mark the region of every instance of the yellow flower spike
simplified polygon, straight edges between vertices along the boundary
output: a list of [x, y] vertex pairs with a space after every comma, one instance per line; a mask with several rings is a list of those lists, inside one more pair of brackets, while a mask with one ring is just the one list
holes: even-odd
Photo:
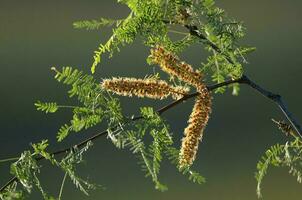
[[[196, 71], [188, 64], [182, 61], [175, 55], [160, 46], [156, 46], [153, 50], [152, 48], [150, 57], [152, 61], [160, 66], [162, 70], [169, 74], [178, 78], [186, 83], [195, 87], [200, 94], [196, 97], [196, 101], [192, 112], [188, 121], [188, 125], [184, 131], [184, 137], [182, 140], [182, 144], [179, 156], [179, 167], [182, 168], [192, 165], [197, 153], [199, 143], [201, 140], [211, 112], [211, 96], [205, 84], [200, 80], [204, 77], [200, 72]], [[105, 89], [119, 95], [128, 96], [148, 97], [154, 99], [164, 99], [171, 95], [175, 99], [181, 98], [188, 93], [189, 89], [181, 86], [174, 87], [164, 81], [151, 78], [140, 79], [130, 78], [115, 78], [111, 79], [105, 79], [101, 85]]]
[[150, 58], [152, 59], [153, 63], [158, 64], [161, 68], [162, 70], [171, 75], [177, 77], [181, 80], [193, 86], [197, 87], [200, 83], [200, 79], [202, 78], [202, 74], [199, 72], [194, 70], [191, 65], [181, 61], [180, 60], [177, 56], [170, 52], [165, 50], [162, 46], [157, 46], [153, 49], [151, 49], [151, 53]]
[[211, 97], [209, 92], [205, 84], [200, 81], [204, 77], [200, 72], [196, 71], [188, 64], [180, 60], [177, 56], [160, 46], [156, 46], [155, 48], [151, 50], [151, 54], [150, 57], [153, 63], [160, 65], [161, 69], [170, 75], [175, 76], [186, 83], [195, 87], [200, 94], [197, 98], [192, 112], [188, 121], [188, 125], [184, 132], [185, 137], [182, 140], [182, 144], [179, 157], [179, 168], [187, 167], [192, 165], [197, 153], [199, 143], [202, 139], [204, 129], [207, 124], [211, 110]]
[[197, 153], [199, 143], [202, 139], [204, 130], [208, 122], [210, 113], [211, 113], [211, 97], [209, 93], [208, 92], [205, 94], [200, 94], [197, 98], [192, 112], [188, 121], [189, 125], [185, 128], [184, 133], [185, 136], [182, 140], [182, 145], [180, 150], [179, 161], [179, 167], [182, 168], [192, 165]]
[[107, 90], [117, 94], [119, 95], [132, 97], [133, 95], [139, 97], [146, 97], [154, 99], [162, 99], [167, 98], [171, 94], [173, 98], [178, 99], [184, 96], [184, 95], [188, 93], [187, 89], [183, 87], [175, 87], [171, 86], [166, 82], [162, 80], [151, 79], [149, 78], [144, 79], [128, 78], [114, 78], [112, 79], [106, 79], [102, 81], [101, 87]]

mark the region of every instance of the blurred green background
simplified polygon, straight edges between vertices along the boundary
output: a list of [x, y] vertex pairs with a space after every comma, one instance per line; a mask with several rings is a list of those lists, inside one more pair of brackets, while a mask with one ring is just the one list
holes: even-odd
[[[53, 115], [48, 115], [35, 111], [33, 104], [36, 100], [55, 101], [65, 104], [73, 104], [74, 100], [67, 99], [66, 88], [54, 81], [50, 66], [75, 66], [89, 73], [93, 52], [100, 42], [104, 41], [109, 37], [110, 29], [90, 32], [72, 29], [72, 22], [81, 19], [92, 19], [100, 17], [108, 17], [117, 18], [126, 16], [129, 11], [125, 6], [119, 5], [114, 1], [86, 0], [19, 1], [13, 0], [1, 0], [0, 7], [0, 133], [0, 159], [17, 155], [24, 150], [30, 148], [30, 143], [47, 138], [53, 143], [52, 150], [72, 144], [104, 128], [100, 127], [78, 134], [71, 135], [67, 140], [59, 144], [55, 143], [55, 134], [59, 127], [70, 119], [71, 113], [63, 111]], [[155, 190], [150, 180], [145, 178], [134, 158], [129, 152], [115, 149], [109, 140], [103, 138], [96, 140], [93, 147], [87, 154], [87, 162], [78, 169], [82, 177], [88, 177], [92, 182], [103, 185], [107, 189], [94, 191], [87, 197], [75, 190], [73, 185], [68, 181], [62, 198], [77, 200], [83, 199], [144, 200], [158, 199], [169, 200], [195, 199], [216, 200], [256, 200], [256, 183], [254, 176], [257, 161], [267, 148], [274, 143], [287, 141], [272, 122], [271, 118], [282, 119], [282, 115], [275, 105], [246, 86], [242, 86], [239, 98], [230, 95], [230, 91], [222, 95], [215, 95], [212, 115], [194, 167], [208, 179], [205, 185], [194, 185], [178, 173], [175, 168], [168, 163], [164, 163], [160, 179], [170, 187], [164, 194]], [[216, 2], [234, 18], [244, 21], [247, 28], [247, 35], [243, 43], [258, 47], [257, 51], [249, 57], [250, 64], [245, 67], [246, 73], [259, 84], [279, 93], [284, 97], [294, 116], [302, 121], [302, 101], [300, 77], [302, 73], [302, 58], [301, 54], [302, 34], [302, 2], [297, 0], [280, 1], [282, 0], [250, 1], [231, 0]], [[123, 76], [143, 77], [147, 73], [153, 73], [153, 68], [144, 63], [149, 51], [139, 41], [125, 48], [112, 59], [105, 59], [96, 75], [97, 79], [118, 75]], [[283, 199], [297, 200], [302, 198], [301, 186], [288, 173], [286, 169], [271, 169], [263, 184], [264, 199], [285, 200]], [[163, 115], [170, 123], [178, 145], [191, 110], [192, 100], [173, 109]], [[62, 172], [53, 169], [46, 165], [42, 172], [43, 184], [50, 193], [57, 195], [63, 175]], [[122, 106], [127, 114], [137, 113], [139, 106], [147, 106], [162, 107], [166, 102], [122, 98]], [[182, 57], [195, 66], [199, 66], [204, 59], [199, 47], [189, 49]], [[8, 164], [0, 164], [0, 184], [5, 183], [10, 177]], [[38, 194], [34, 194], [29, 199], [42, 199]]]

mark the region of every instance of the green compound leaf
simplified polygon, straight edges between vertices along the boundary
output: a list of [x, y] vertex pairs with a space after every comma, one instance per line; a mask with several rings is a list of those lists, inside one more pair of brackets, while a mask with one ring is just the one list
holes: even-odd
[[40, 111], [42, 111], [46, 113], [55, 113], [58, 109], [59, 108], [56, 102], [44, 103], [40, 101], [37, 102], [33, 105], [35, 105], [37, 110]]

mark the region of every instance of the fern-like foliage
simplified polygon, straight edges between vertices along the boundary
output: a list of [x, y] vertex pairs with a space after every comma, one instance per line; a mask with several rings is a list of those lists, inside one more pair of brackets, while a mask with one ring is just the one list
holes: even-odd
[[[65, 108], [72, 109], [73, 113], [72, 119], [71, 119], [69, 124], [64, 124], [59, 130], [57, 136], [58, 141], [61, 141], [65, 138], [72, 132], [78, 132], [84, 129], [87, 129], [93, 126], [100, 124], [104, 118], [109, 120], [122, 120], [121, 111], [118, 103], [117, 105], [116, 100], [103, 91], [99, 85], [91, 75], [87, 75], [80, 71], [76, 69], [69, 67], [63, 67], [61, 71], [60, 71], [53, 67], [52, 70], [55, 71], [55, 79], [59, 82], [71, 86], [71, 89], [68, 91], [69, 97], [77, 97], [78, 101], [83, 105], [79, 106], [71, 106], [59, 105], [55, 102], [49, 103], [43, 103], [39, 101], [35, 104], [38, 110], [51, 113], [56, 111], [60, 108]], [[114, 123], [111, 125], [114, 126]]]
[[[207, 59], [201, 62], [200, 66], [196, 73], [204, 72], [214, 83], [220, 83], [228, 79], [233, 79], [241, 77], [243, 73], [243, 65], [248, 63], [246, 56], [256, 49], [240, 45], [240, 40], [245, 36], [245, 29], [242, 23], [229, 17], [223, 9], [217, 7], [214, 0], [193, 1], [189, 0], [117, 0], [129, 8], [129, 15], [122, 19], [116, 20], [101, 18], [97, 20], [87, 20], [74, 22], [74, 29], [96, 30], [106, 26], [113, 26], [113, 33], [105, 43], [100, 45], [94, 53], [91, 70], [93, 74], [106, 52], [110, 57], [124, 46], [133, 43], [136, 39], [140, 39], [144, 45], [152, 48], [159, 46], [174, 54], [180, 54], [188, 47], [196, 44], [201, 45], [208, 53]], [[107, 125], [107, 136], [118, 149], [128, 149], [138, 157], [139, 163], [146, 176], [151, 178], [157, 190], [163, 191], [168, 188], [160, 182], [160, 169], [163, 159], [167, 158], [183, 174], [187, 176], [193, 182], [200, 184], [205, 183], [205, 178], [188, 167], [179, 167], [179, 150], [175, 148], [172, 135], [166, 122], [151, 107], [144, 107], [140, 109], [141, 117], [134, 120], [123, 115], [119, 99], [115, 98], [102, 88], [97, 80], [92, 76], [71, 67], [64, 67], [60, 70], [54, 67], [52, 69], [55, 73], [55, 80], [69, 87], [68, 97], [78, 99], [78, 105], [65, 105], [54, 102], [44, 102], [38, 101], [35, 105], [37, 110], [47, 113], [53, 113], [64, 108], [72, 110], [72, 114], [68, 122], [63, 123], [57, 134], [57, 140], [62, 141], [73, 132], [79, 132], [101, 124], [104, 120]], [[11, 173], [17, 177], [18, 181], [13, 183], [0, 194], [0, 199], [21, 199], [35, 187], [41, 192], [44, 199], [57, 199], [44, 191], [38, 177], [41, 171], [41, 166], [37, 162], [37, 158], [42, 157], [49, 161], [52, 165], [61, 169], [66, 176], [70, 178], [76, 187], [85, 194], [95, 186], [77, 176], [75, 166], [83, 161], [83, 155], [92, 145], [88, 142], [85, 147], [74, 147], [60, 160], [56, 159], [54, 155], [46, 151], [48, 144], [46, 140], [32, 146], [34, 151], [24, 151], [18, 160], [11, 165]], [[296, 139], [283, 145], [274, 145], [268, 150], [258, 163], [256, 177], [258, 183], [257, 194], [261, 196], [261, 183], [268, 170], [269, 166], [284, 166], [289, 168], [289, 173], [296, 177], [298, 182], [302, 181], [301, 162], [302, 145], [300, 139]], [[232, 84], [233, 94], [238, 94], [239, 90], [238, 84]], [[219, 88], [215, 92], [224, 92], [226, 88]], [[166, 59], [171, 59], [175, 61], [175, 57], [167, 56]], [[174, 34], [182, 35], [176, 39]], [[183, 68], [186, 63], [179, 63]], [[174, 71], [175, 66], [171, 66], [171, 70]], [[174, 85], [185, 84], [181, 82]], [[178, 31], [181, 28], [183, 32]]]
[[[121, 133], [121, 130], [114, 133], [110, 133], [109, 136], [112, 141], [117, 147], [121, 148], [128, 147], [133, 154], [137, 155], [138, 159], [143, 171], [146, 173], [146, 176], [150, 176], [155, 184], [155, 188], [162, 191], [166, 190], [167, 188], [165, 185], [161, 184], [158, 177], [160, 169], [160, 164], [162, 160], [162, 152], [166, 146], [172, 144], [172, 139], [171, 139], [166, 126], [162, 121], [157, 114], [155, 114], [152, 108], [142, 108], [141, 111], [142, 115], [144, 118], [139, 122], [135, 124], [135, 130], [126, 130], [127, 126], [123, 131], [125, 133]], [[144, 138], [148, 132], [152, 136], [153, 140], [151, 144], [147, 145]], [[145, 122], [147, 122], [147, 126], [145, 126]]]
[[17, 189], [17, 184], [18, 186], [17, 182], [15, 182], [9, 186], [1, 193], [0, 194], [0, 199], [3, 200], [24, 200], [26, 196], [25, 195], [23, 191]]
[[206, 179], [199, 173], [190, 169], [189, 167], [181, 168], [179, 165], [179, 156], [180, 150], [175, 148], [176, 147], [169, 147], [165, 152], [165, 153], [167, 157], [173, 165], [176, 165], [179, 171], [180, 172], [184, 175], [188, 176], [188, 179], [193, 182], [198, 184], [202, 184], [206, 182]]
[[167, 24], [166, 22], [167, 12], [165, 12], [170, 4], [175, 4], [175, 1], [169, 1], [169, 5], [166, 4], [167, 1], [151, 0], [153, 1], [145, 0], [140, 0], [138, 1], [118, 1], [121, 3], [125, 4], [129, 7], [131, 11], [129, 15], [123, 20], [119, 24], [117, 28], [113, 29], [113, 33], [109, 40], [105, 44], [101, 44], [98, 49], [95, 51], [93, 64], [91, 69], [94, 74], [96, 66], [101, 62], [101, 57], [104, 53], [108, 52], [112, 56], [114, 52], [119, 51], [121, 46], [125, 45], [130, 44], [140, 35], [144, 43], [148, 46], [155, 46], [155, 44], [162, 44], [171, 50], [178, 52], [182, 50], [189, 45], [194, 43], [195, 39], [188, 34], [180, 40], [174, 41], [169, 37]]
[[[48, 195], [44, 190], [41, 185], [40, 181], [38, 177], [38, 174], [40, 174], [40, 167], [37, 163], [36, 159], [33, 157], [37, 154], [35, 153], [31, 153], [30, 151], [26, 151], [21, 154], [20, 159], [11, 165], [11, 173], [16, 176], [23, 188], [27, 193], [31, 193], [32, 190], [34, 186], [40, 191], [44, 199], [54, 199], [54, 198]], [[8, 191], [12, 194], [17, 195], [22, 193], [20, 191], [16, 191], [15, 188], [13, 189], [9, 189]]]
[[39, 101], [35, 103], [35, 105], [37, 109], [38, 110], [43, 111], [47, 113], [55, 113], [58, 109], [59, 108], [57, 104], [58, 103], [52, 102], [49, 103], [45, 102], [47, 103], [43, 103]]
[[[72, 132], [77, 132], [98, 125], [105, 118], [107, 126], [108, 137], [116, 147], [122, 149], [126, 147], [137, 156], [142, 169], [145, 173], [147, 177], [151, 177], [156, 189], [163, 191], [168, 187], [161, 183], [159, 179], [161, 163], [165, 155], [169, 159], [174, 156], [177, 160], [177, 162], [172, 162], [183, 174], [188, 175], [189, 180], [200, 184], [204, 183], [205, 179], [197, 173], [188, 168], [180, 169], [178, 165], [178, 158], [179, 153], [173, 145], [173, 140], [168, 126], [162, 118], [151, 108], [145, 107], [141, 108], [141, 119], [134, 122], [130, 119], [125, 118], [122, 114], [120, 104], [118, 99], [114, 98], [108, 93], [103, 90], [93, 77], [70, 67], [63, 67], [61, 71], [55, 68], [51, 68], [55, 71], [55, 79], [62, 83], [70, 86], [72, 88], [68, 91], [69, 97], [76, 97], [82, 106], [73, 106], [59, 105], [56, 103], [46, 103], [36, 102], [37, 109], [45, 112], [49, 112], [59, 108], [63, 108], [72, 109], [73, 114], [69, 124], [65, 124], [59, 129], [57, 137], [58, 141], [62, 141]], [[75, 169], [73, 166], [78, 163], [78, 160], [82, 160], [81, 153], [75, 155], [75, 152], [81, 152], [74, 150], [59, 162], [50, 154], [44, 151], [49, 143], [43, 142], [33, 146], [35, 152], [48, 160], [54, 165], [62, 169], [66, 175], [70, 177], [76, 186], [87, 195], [87, 189], [93, 186], [83, 180], [75, 176]], [[146, 138], [151, 136], [152, 140], [150, 143]]]
[[121, 22], [123, 20], [118, 20], [103, 18], [98, 19], [100, 20], [90, 20], [78, 21], [73, 23], [73, 27], [76, 29], [96, 30], [100, 29], [100, 28], [108, 26], [108, 27], [116, 25], [117, 27]]
[[[207, 62], [203, 63], [201, 69], [202, 70], [211, 74], [212, 80], [218, 83], [224, 82], [226, 78], [237, 78], [241, 76], [243, 72], [242, 63], [247, 65], [247, 60], [245, 56], [256, 49], [252, 47], [244, 47], [240, 46], [238, 41], [245, 36], [245, 30], [241, 22], [239, 22], [227, 16], [224, 10], [216, 6], [214, 0], [206, 0], [204, 1], [200, 1], [193, 11], [197, 17], [198, 20], [194, 20], [194, 24], [199, 24], [196, 27], [201, 34], [199, 36], [201, 42], [205, 45], [205, 49], [209, 51], [212, 55], [208, 56]], [[238, 85], [234, 85], [233, 94], [238, 94]], [[219, 89], [218, 92], [223, 92], [223, 89]]]
[[261, 190], [261, 186], [263, 179], [266, 174], [268, 170], [269, 166], [280, 167], [287, 167], [289, 171], [289, 173], [295, 177], [296, 177], [297, 181], [297, 182], [301, 183], [302, 179], [302, 144], [299, 138], [296, 138], [294, 141], [288, 142], [282, 145], [278, 144], [274, 145], [268, 149], [265, 153], [265, 154], [258, 163], [257, 166], [257, 170], [258, 170], [255, 176], [257, 181], [257, 193], [258, 197], [262, 197]]
[[[30, 178], [33, 177], [33, 174], [36, 174], [38, 170], [38, 167], [35, 161], [32, 157], [31, 153], [28, 151], [21, 154], [20, 159], [11, 166], [11, 172], [17, 176], [21, 183], [28, 192], [31, 192], [33, 183], [33, 180]], [[21, 166], [28, 166], [25, 168], [19, 166]], [[31, 170], [32, 168], [33, 170], [33, 171]]]
[[[83, 161], [83, 154], [93, 145], [90, 141], [87, 145], [81, 148], [75, 147], [60, 161], [56, 160], [53, 155], [47, 152], [46, 149], [49, 145], [47, 140], [43, 140], [41, 143], [33, 144], [33, 151], [24, 151], [21, 155], [18, 161], [14, 162], [11, 166], [11, 173], [17, 177], [17, 181], [15, 182], [2, 193], [0, 195], [1, 200], [18, 199], [23, 199], [26, 193], [30, 194], [34, 187], [38, 189], [41, 193], [44, 200], [54, 200], [58, 199], [50, 195], [44, 190], [38, 177], [41, 172], [41, 165], [38, 165], [37, 160], [37, 156], [41, 156], [48, 160], [54, 166], [60, 168], [63, 172], [67, 174], [76, 187], [85, 194], [88, 195], [88, 191], [95, 188], [96, 186], [80, 178], [76, 173], [76, 166]], [[18, 188], [18, 181], [19, 182], [22, 187]]]
[[75, 166], [83, 162], [83, 155], [92, 145], [91, 141], [90, 143], [89, 141], [86, 146], [83, 148], [79, 149], [78, 147], [74, 147], [72, 151], [64, 158], [60, 161], [59, 165], [62, 170], [66, 173], [76, 187], [77, 188], [85, 194], [88, 195], [88, 191], [96, 188], [96, 185], [92, 184], [85, 180], [84, 180], [76, 175], [76, 170]]
[[[226, 80], [226, 78], [237, 78], [241, 76], [243, 72], [242, 64], [248, 64], [246, 55], [255, 50], [253, 47], [247, 47], [239, 45], [239, 40], [245, 36], [245, 29], [242, 22], [233, 19], [227, 16], [224, 10], [216, 6], [214, 0], [195, 1], [179, 0], [168, 1], [164, 0], [128, 0], [122, 0], [118, 2], [128, 6], [130, 10], [130, 14], [125, 18], [116, 23], [117, 27], [113, 29], [113, 33], [106, 43], [99, 46], [94, 55], [94, 61], [91, 68], [93, 74], [97, 66], [101, 61], [102, 55], [107, 52], [111, 57], [115, 51], [119, 51], [121, 46], [131, 44], [139, 35], [146, 46], [153, 47], [158, 44], [175, 53], [180, 53], [190, 46], [196, 43], [201, 43], [204, 47], [210, 53], [206, 62], [202, 62], [200, 69], [210, 75], [214, 82], [220, 83]], [[77, 27], [91, 28], [100, 27], [98, 21], [88, 21], [76, 22]], [[182, 38], [177, 40], [169, 34], [171, 32], [180, 33], [176, 31], [181, 25], [187, 29]], [[237, 95], [239, 91], [239, 85], [233, 84], [233, 94]], [[110, 24], [111, 20], [101, 20], [100, 24]], [[219, 88], [216, 92], [224, 92], [226, 88]]]
[[96, 66], [100, 63], [102, 54], [109, 52], [112, 57], [114, 51], [119, 51], [119, 47], [127, 44], [131, 44], [135, 39], [139, 35], [146, 37], [151, 37], [158, 34], [165, 35], [166, 33], [166, 29], [163, 22], [160, 20], [162, 19], [161, 15], [162, 15], [160, 2], [154, 1], [141, 0], [134, 3], [131, 1], [119, 1], [125, 4], [131, 9], [131, 11], [127, 18], [121, 21], [120, 25], [115, 29], [113, 30], [113, 34], [108, 41], [104, 44], [100, 45], [97, 51], [95, 51], [94, 60], [93, 64], [91, 68], [92, 73], [94, 73]]
[[57, 134], [57, 140], [60, 142], [61, 141], [68, 136], [72, 127], [73, 126], [70, 126], [66, 124], [65, 124], [61, 126]]
[[[184, 169], [180, 169], [178, 166], [178, 162], [179, 152], [173, 145], [173, 140], [171, 135], [169, 131], [169, 127], [152, 108], [148, 107], [141, 108], [141, 113], [143, 118], [139, 122], [135, 123], [135, 129], [126, 130], [127, 127], [124, 128], [124, 135], [119, 131], [114, 135], [111, 134], [110, 138], [117, 144], [124, 144], [123, 147], [129, 147], [129, 148], [133, 154], [137, 155], [140, 164], [142, 169], [145, 173], [147, 177], [151, 177], [151, 178], [155, 185], [155, 188], [161, 191], [164, 191], [168, 189], [166, 185], [162, 184], [159, 179], [160, 169], [161, 163], [165, 155], [169, 159], [174, 160], [173, 164], [184, 174], [189, 174], [189, 179], [199, 184], [204, 183], [205, 179], [197, 173], [192, 171], [188, 168]], [[152, 139], [151, 143], [148, 144], [145, 138], [149, 135], [151, 135]]]

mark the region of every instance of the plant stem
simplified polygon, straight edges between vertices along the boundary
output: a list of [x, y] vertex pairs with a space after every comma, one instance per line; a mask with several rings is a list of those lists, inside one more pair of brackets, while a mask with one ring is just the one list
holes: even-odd
[[15, 157], [13, 158], [9, 158], [0, 160], [0, 163], [8, 162], [12, 161], [16, 161], [20, 158], [19, 157]]
[[257, 91], [265, 97], [273, 101], [279, 108], [282, 112], [293, 127], [298, 134], [301, 139], [302, 139], [302, 132], [300, 124], [297, 121], [292, 115], [289, 111], [284, 101], [283, 100], [281, 95], [273, 93], [263, 88], [250, 79], [245, 75], [243, 75], [242, 78], [243, 79], [239, 82], [242, 84], [246, 84], [252, 88]]
[[66, 179], [67, 175], [67, 173], [65, 173], [62, 181], [59, 194], [58, 199], [59, 200], [61, 200], [62, 195], [64, 186], [65, 184]]
[[[50, 154], [54, 156], [63, 154], [67, 153], [75, 146], [81, 148], [79, 147], [85, 146], [88, 142], [93, 141], [100, 137], [108, 134], [107, 130], [102, 131], [90, 137], [71, 147], [65, 148], [61, 150], [56, 151]], [[180, 99], [173, 102], [157, 110], [158, 114], [160, 115], [172, 108], [188, 99], [196, 97], [199, 93], [191, 93], [193, 94], [186, 95]], [[233, 83], [237, 83], [240, 79], [236, 79], [238, 80], [231, 80], [221, 83], [209, 86], [207, 88], [211, 91], [217, 89], [217, 88], [229, 85]], [[16, 177], [12, 177], [0, 190], [0, 193], [4, 191], [7, 187], [18, 180]], [[136, 116], [138, 117], [134, 117], [127, 123], [139, 120], [144, 118], [141, 116]], [[37, 162], [38, 161], [46, 159], [42, 156], [36, 158]]]
[[[280, 95], [273, 93], [265, 89], [258, 85], [247, 77], [247, 76], [243, 74], [241, 80], [237, 83], [246, 84], [260, 93], [264, 96], [276, 103], [287, 119], [293, 127], [297, 132], [300, 138], [302, 138], [302, 130], [300, 125], [299, 124], [289, 111], [282, 98]], [[211, 41], [203, 34], [199, 31], [197, 26], [193, 25], [186, 25], [185, 23], [184, 27], [188, 29], [191, 35], [196, 37], [200, 39], [204, 44], [211, 46], [212, 49], [216, 52], [222, 54], [229, 63], [234, 65], [235, 64], [233, 60], [231, 59], [229, 55], [225, 55], [222, 51], [216, 44]]]
[[[222, 83], [207, 86], [208, 90], [212, 91], [221, 87], [227, 86], [234, 83], [245, 84], [249, 86], [253, 89], [257, 91], [265, 97], [271, 100], [278, 105], [278, 106], [297, 132], [300, 138], [302, 138], [302, 133], [300, 125], [297, 122], [287, 108], [281, 96], [273, 93], [265, 89], [258, 85], [245, 75], [244, 74], [241, 78], [233, 80], [229, 80]], [[200, 93], [196, 92], [191, 94], [186, 95], [182, 98], [171, 103], [157, 110], [157, 113], [160, 115], [181, 103], [187, 100], [196, 97]], [[107, 135], [108, 131], [105, 130], [92, 136], [88, 138], [73, 146], [81, 147], [86, 145], [88, 142], [93, 141], [102, 136]], [[12, 177], [0, 190], [2, 192], [10, 185], [19, 180], [15, 177]], [[73, 148], [69, 147], [67, 148], [53, 152], [52, 155], [58, 155], [62, 154], [67, 153]], [[142, 116], [132, 117], [131, 122], [139, 120], [144, 118]], [[37, 161], [43, 160], [45, 158], [41, 156], [36, 158]]]

